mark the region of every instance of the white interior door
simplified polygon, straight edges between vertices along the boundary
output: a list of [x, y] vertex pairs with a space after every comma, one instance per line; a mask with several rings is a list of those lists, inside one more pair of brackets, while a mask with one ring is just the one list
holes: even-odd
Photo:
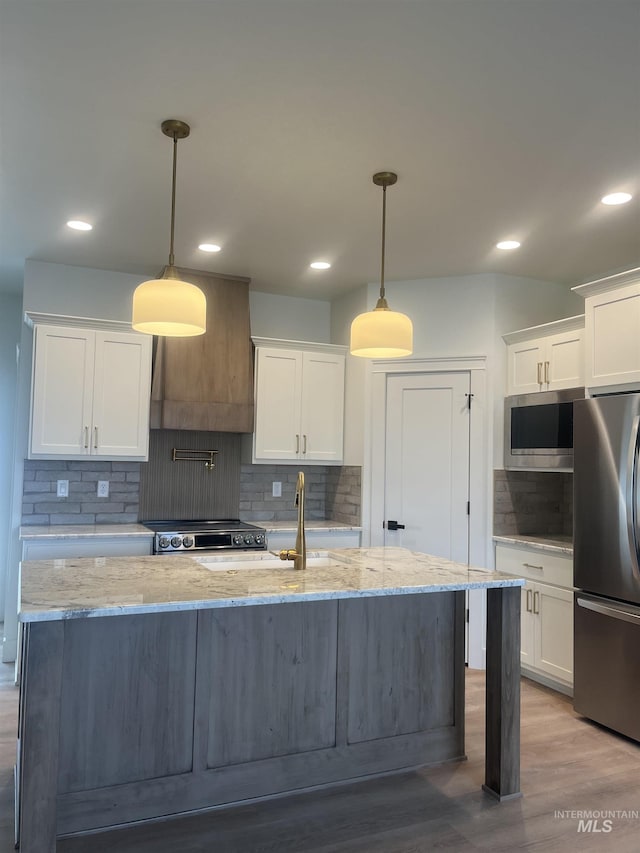
[[[394, 545], [465, 563], [469, 560], [469, 467], [470, 421], [468, 402], [470, 390], [470, 374], [466, 372], [387, 375], [385, 470], [385, 545]], [[405, 526], [395, 531], [389, 529], [389, 520]]]

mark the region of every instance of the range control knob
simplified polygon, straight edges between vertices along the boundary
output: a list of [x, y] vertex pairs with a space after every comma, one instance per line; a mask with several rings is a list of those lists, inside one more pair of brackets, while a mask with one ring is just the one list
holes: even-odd
[[194, 543], [194, 540], [192, 536], [184, 536], [182, 540], [182, 543], [185, 548], [189, 548], [193, 547]]
[[165, 536], [160, 536], [158, 544], [161, 549], [165, 549], [169, 547], [170, 543], [170, 539], [169, 538]]
[[179, 548], [182, 544], [182, 537], [180, 536], [173, 536], [171, 539], [171, 543], [172, 547], [177, 548]]
[[255, 544], [260, 545], [264, 544], [265, 538], [263, 534], [256, 534], [255, 539]]
[[254, 538], [252, 534], [246, 534], [244, 538], [244, 543], [247, 545], [251, 545], [253, 544]]
[[237, 534], [233, 536], [233, 544], [236, 546], [241, 546], [244, 542], [242, 535]]

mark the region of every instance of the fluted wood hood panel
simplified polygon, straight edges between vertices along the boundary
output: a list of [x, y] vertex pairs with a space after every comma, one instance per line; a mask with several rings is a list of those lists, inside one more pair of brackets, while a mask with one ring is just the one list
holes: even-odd
[[151, 401], [151, 428], [235, 432], [252, 432], [254, 415], [253, 388], [253, 357], [250, 330], [248, 279], [179, 268], [181, 278], [200, 287], [207, 298], [207, 332], [202, 336], [183, 338], [160, 337], [157, 341], [153, 373]]

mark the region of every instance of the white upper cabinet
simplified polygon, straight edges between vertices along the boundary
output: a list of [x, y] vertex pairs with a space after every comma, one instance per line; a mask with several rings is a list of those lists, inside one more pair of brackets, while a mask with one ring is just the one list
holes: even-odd
[[255, 393], [255, 427], [253, 449], [253, 462], [302, 462], [306, 464], [340, 464], [343, 457], [343, 443], [345, 348], [338, 346], [253, 338], [256, 346]]
[[502, 337], [507, 345], [507, 395], [513, 395], [578, 387], [584, 385], [583, 352], [584, 328], [584, 314], [507, 334]]
[[585, 297], [585, 364], [586, 368], [585, 385], [596, 392], [640, 390], [640, 269], [635, 269], [573, 288], [574, 292]]
[[105, 459], [147, 460], [148, 456], [148, 438], [152, 340], [150, 336], [130, 332], [36, 323], [34, 327], [34, 350], [32, 382], [30, 458], [50, 458], [83, 459], [90, 456]]

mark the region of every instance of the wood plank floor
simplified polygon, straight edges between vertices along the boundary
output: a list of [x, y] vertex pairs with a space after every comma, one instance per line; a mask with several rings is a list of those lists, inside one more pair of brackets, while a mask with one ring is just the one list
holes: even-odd
[[[618, 853], [637, 853], [640, 849], [640, 818], [613, 817], [610, 833], [578, 831], [578, 819], [554, 816], [558, 810], [640, 810], [640, 746], [582, 719], [573, 711], [570, 699], [523, 678], [522, 687], [522, 798], [500, 804], [482, 793], [484, 750], [484, 673], [470, 670], [467, 674], [467, 761], [236, 808], [58, 841], [57, 853], [228, 853], [421, 853], [438, 849], [453, 851], [614, 851]], [[18, 693], [13, 684], [13, 666], [0, 664], [0, 853], [13, 851], [13, 771]]]

